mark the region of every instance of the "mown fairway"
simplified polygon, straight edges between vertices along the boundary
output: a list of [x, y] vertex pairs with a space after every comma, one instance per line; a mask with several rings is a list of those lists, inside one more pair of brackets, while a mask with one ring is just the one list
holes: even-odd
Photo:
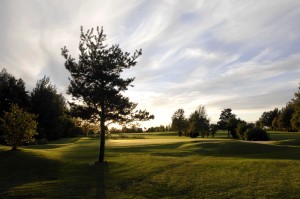
[[92, 164], [97, 160], [99, 148], [99, 140], [91, 138], [64, 139], [47, 145], [23, 147], [19, 152], [8, 151], [8, 147], [0, 145], [0, 198], [148, 198], [299, 198], [300, 194], [300, 133], [272, 133], [272, 141], [265, 143], [253, 143], [237, 141], [224, 138], [226, 134], [217, 133], [216, 139], [207, 138], [203, 139], [178, 138], [174, 133], [139, 134], [134, 137], [145, 139], [107, 140], [106, 159], [108, 163], [101, 165]]

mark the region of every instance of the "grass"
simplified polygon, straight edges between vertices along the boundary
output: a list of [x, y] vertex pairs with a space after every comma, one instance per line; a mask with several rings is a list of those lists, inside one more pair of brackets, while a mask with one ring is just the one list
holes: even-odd
[[[184, 137], [178, 138], [175, 133], [151, 133], [139, 135], [130, 135], [121, 139], [107, 140], [106, 157], [108, 163], [100, 165], [94, 165], [94, 161], [97, 160], [99, 148], [99, 139], [89, 138], [64, 139], [44, 145], [27, 146], [16, 152], [9, 151], [8, 147], [0, 145], [0, 198], [299, 198], [300, 192], [300, 133], [271, 132], [272, 142], [242, 142], [226, 138], [226, 132], [218, 132], [216, 138], [194, 139]], [[141, 136], [145, 139], [133, 139], [134, 136]]]

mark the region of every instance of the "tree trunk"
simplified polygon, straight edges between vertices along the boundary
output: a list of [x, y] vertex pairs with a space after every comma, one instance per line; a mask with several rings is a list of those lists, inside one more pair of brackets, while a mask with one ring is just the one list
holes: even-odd
[[13, 146], [11, 150], [13, 151], [17, 151], [17, 146]]
[[100, 147], [99, 160], [97, 160], [101, 163], [105, 162], [104, 161], [104, 157], [105, 145], [105, 130], [106, 132], [105, 125], [105, 119], [104, 106], [102, 106], [101, 117], [100, 126], [101, 130], [100, 141]]

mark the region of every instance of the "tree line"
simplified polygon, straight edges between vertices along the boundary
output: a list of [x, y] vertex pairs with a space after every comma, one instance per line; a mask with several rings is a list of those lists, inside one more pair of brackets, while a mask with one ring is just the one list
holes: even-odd
[[184, 109], [177, 109], [172, 116], [172, 129], [178, 131], [178, 136], [186, 135], [193, 138], [199, 136], [203, 137], [211, 135], [213, 138], [217, 130], [226, 130], [228, 134], [228, 139], [231, 135], [232, 138], [246, 140], [269, 140], [270, 138], [266, 130], [275, 130], [298, 131], [300, 128], [300, 85], [298, 91], [294, 95], [296, 96], [288, 102], [285, 107], [280, 110], [277, 107], [273, 110], [264, 112], [259, 119], [259, 120], [254, 123], [249, 123], [237, 117], [237, 115], [233, 113], [231, 108], [225, 108], [222, 110], [217, 124], [210, 124], [210, 120], [206, 113], [205, 107], [201, 105], [187, 118], [184, 114]]
[[179, 109], [173, 114], [172, 119], [172, 129], [178, 131], [178, 136], [184, 135], [194, 138], [199, 136], [203, 138], [211, 135], [213, 138], [218, 130], [226, 130], [228, 134], [228, 139], [230, 136], [235, 139], [250, 140], [269, 140], [269, 137], [266, 131], [252, 123], [248, 123], [245, 121], [239, 118], [233, 113], [231, 108], [226, 108], [222, 110], [217, 124], [211, 124], [206, 112], [205, 106], [200, 105], [188, 118], [185, 117], [183, 109]]
[[277, 130], [294, 131], [298, 131], [300, 128], [300, 87], [299, 85], [298, 90], [294, 95], [294, 98], [289, 101], [286, 105], [286, 106], [280, 109], [276, 108], [272, 110], [263, 112], [261, 116], [258, 121], [257, 121], [259, 125], [267, 128], [271, 130]]
[[[7, 121], [12, 119], [13, 115], [4, 115], [10, 112], [18, 114], [14, 117], [19, 118], [23, 115], [24, 119], [30, 117], [28, 114], [25, 118], [26, 113], [31, 113], [34, 120], [36, 120], [36, 133], [33, 134], [38, 143], [45, 143], [50, 140], [55, 140], [64, 137], [71, 137], [79, 135], [83, 133], [83, 130], [75, 119], [71, 117], [66, 100], [57, 90], [55, 86], [50, 82], [50, 78], [45, 76], [42, 79], [38, 80], [34, 88], [30, 91], [26, 91], [25, 82], [20, 78], [18, 79], [11, 74], [10, 75], [5, 68], [0, 71], [0, 118], [2, 118], [1, 123], [2, 128], [0, 128], [0, 142], [3, 144], [8, 144], [6, 132], [3, 126], [3, 122]], [[9, 126], [6, 125], [6, 131]], [[9, 127], [13, 129], [17, 127]]]
[[200, 105], [197, 110], [196, 110], [187, 118], [184, 114], [184, 110], [180, 108], [176, 111], [174, 113], [172, 117], [172, 121], [171, 128], [178, 131], [178, 136], [188, 136], [194, 138], [199, 136], [203, 137], [207, 136], [208, 137], [211, 133], [212, 137], [213, 137], [216, 131], [216, 127], [214, 124], [210, 124], [210, 119], [208, 118], [205, 106]]

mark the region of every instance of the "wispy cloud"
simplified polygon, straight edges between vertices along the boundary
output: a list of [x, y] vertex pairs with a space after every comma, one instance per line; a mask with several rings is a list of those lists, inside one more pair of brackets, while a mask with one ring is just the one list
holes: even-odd
[[119, 43], [122, 49], [131, 52], [138, 48], [143, 48], [143, 54], [136, 67], [125, 72], [124, 76], [136, 76], [135, 86], [126, 93], [133, 101], [139, 102], [139, 108], [146, 108], [155, 114], [157, 119], [149, 124], [169, 124], [172, 113], [179, 108], [184, 108], [189, 115], [199, 104], [206, 105], [209, 115], [213, 121], [217, 121], [222, 108], [229, 107], [243, 119], [252, 121], [257, 119], [263, 111], [276, 107], [282, 107], [293, 95], [297, 88], [300, 74], [300, 39], [299, 34], [300, 2], [296, 0], [280, 0], [275, 2], [238, 0], [220, 1], [184, 1], [158, 0], [150, 1], [130, 0], [125, 2], [121, 0], [113, 1], [106, 0], [96, 1], [88, 1], [78, 0], [74, 1], [2, 0], [0, 4], [0, 67], [5, 67], [16, 76], [24, 79], [29, 89], [33, 87], [37, 79], [45, 75], [50, 76], [61, 92], [65, 92], [68, 82], [67, 78], [69, 74], [64, 67], [64, 61], [60, 54], [60, 48], [64, 46], [68, 47], [75, 57], [78, 53], [79, 32], [81, 24], [85, 29], [98, 26], [103, 26], [108, 39], [107, 44]]

